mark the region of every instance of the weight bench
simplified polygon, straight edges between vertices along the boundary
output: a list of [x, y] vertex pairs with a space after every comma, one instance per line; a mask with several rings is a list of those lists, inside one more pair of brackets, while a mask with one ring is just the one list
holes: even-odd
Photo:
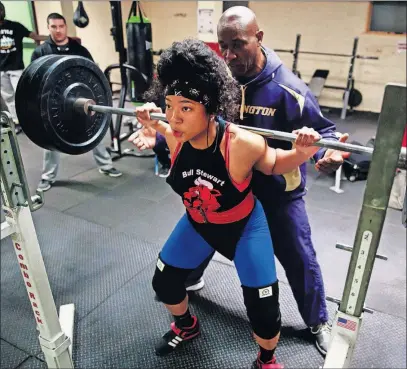
[[326, 82], [327, 78], [329, 74], [329, 70], [327, 70], [317, 69], [314, 73], [308, 85], [309, 88], [317, 100], [318, 100], [321, 94]]

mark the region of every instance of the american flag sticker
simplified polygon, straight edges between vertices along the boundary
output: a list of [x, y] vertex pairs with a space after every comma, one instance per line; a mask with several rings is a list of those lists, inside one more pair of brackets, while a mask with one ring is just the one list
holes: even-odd
[[338, 321], [338, 326], [339, 326], [346, 329], [353, 331], [355, 331], [357, 326], [356, 322], [339, 317], [337, 323]]

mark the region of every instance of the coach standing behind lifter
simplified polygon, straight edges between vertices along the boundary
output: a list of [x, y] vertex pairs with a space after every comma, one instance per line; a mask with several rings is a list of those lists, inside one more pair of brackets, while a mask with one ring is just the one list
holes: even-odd
[[[323, 138], [338, 141], [335, 124], [323, 116], [317, 102], [307, 86], [289, 70], [284, 66], [275, 52], [263, 46], [263, 33], [252, 10], [243, 6], [236, 6], [225, 11], [218, 23], [217, 31], [220, 50], [232, 74], [241, 85], [242, 95], [240, 102], [241, 112], [239, 123], [243, 125], [287, 132], [306, 126], [315, 129]], [[267, 217], [274, 247], [275, 254], [283, 267], [305, 324], [309, 327], [319, 351], [326, 356], [330, 337], [330, 328], [325, 298], [325, 290], [321, 271], [311, 237], [311, 230], [306, 210], [304, 198], [306, 194], [306, 168], [304, 164], [293, 172], [279, 176], [267, 176], [257, 171], [253, 174], [253, 192], [262, 204]], [[343, 157], [350, 155], [335, 150], [322, 148], [314, 156], [316, 170], [327, 172], [334, 171], [343, 163]], [[165, 151], [165, 141], [163, 137], [148, 130], [140, 130], [134, 143], [142, 150], [152, 148], [157, 151]], [[189, 276], [186, 282], [186, 290], [195, 291], [204, 286], [203, 273], [214, 253]], [[286, 150], [292, 148], [290, 143], [269, 139], [269, 146]], [[344, 134], [338, 139], [342, 142], [347, 141], [348, 135]]]

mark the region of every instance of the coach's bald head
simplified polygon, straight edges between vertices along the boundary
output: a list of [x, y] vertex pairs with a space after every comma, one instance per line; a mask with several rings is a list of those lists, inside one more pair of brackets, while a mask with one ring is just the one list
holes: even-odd
[[261, 45], [263, 38], [263, 33], [260, 29], [257, 22], [256, 16], [253, 11], [246, 7], [242, 6], [236, 6], [230, 8], [223, 13], [218, 23], [217, 32], [218, 36], [218, 40], [222, 54], [230, 68], [233, 74], [237, 77], [241, 76], [248, 77], [254, 76], [261, 71], [264, 65], [265, 59], [261, 49]]

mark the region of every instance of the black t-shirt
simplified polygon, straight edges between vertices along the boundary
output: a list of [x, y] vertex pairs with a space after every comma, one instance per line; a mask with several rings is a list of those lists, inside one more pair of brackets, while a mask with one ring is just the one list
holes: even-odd
[[36, 48], [33, 53], [31, 58], [31, 62], [40, 57], [47, 55], [72, 55], [85, 57], [93, 61], [93, 59], [89, 51], [75, 40], [69, 37], [69, 42], [65, 45], [57, 46], [53, 41], [50, 36], [44, 43]]
[[19, 23], [13, 21], [5, 20], [0, 26], [0, 71], [20, 70], [24, 69], [23, 56], [23, 38], [28, 37], [31, 32], [26, 27]]
[[[174, 159], [170, 175], [165, 179], [175, 192], [180, 195], [185, 206], [193, 211], [197, 211], [205, 218], [209, 212], [221, 213], [231, 209], [242, 203], [251, 191], [251, 186], [249, 180], [246, 187], [239, 190], [229, 175], [228, 166], [228, 158], [224, 158], [220, 150], [220, 146], [224, 135], [230, 135], [226, 130], [226, 122], [219, 120], [218, 129], [216, 138], [210, 147], [201, 150], [193, 148], [189, 142], [185, 142]], [[224, 224], [204, 223], [195, 223], [187, 211], [189, 220], [197, 232], [216, 250], [228, 259], [233, 260], [237, 244], [248, 220], [249, 216], [237, 221]]]

